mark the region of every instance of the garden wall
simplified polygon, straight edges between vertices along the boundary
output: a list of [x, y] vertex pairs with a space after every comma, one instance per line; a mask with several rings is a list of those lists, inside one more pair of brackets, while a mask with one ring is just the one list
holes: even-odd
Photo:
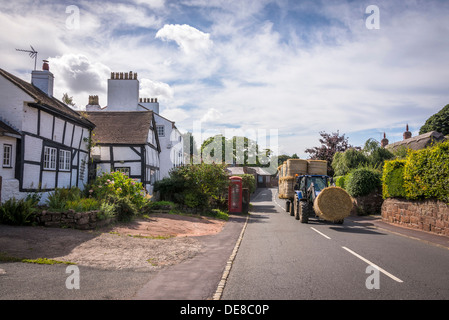
[[449, 236], [449, 205], [441, 201], [433, 200], [427, 200], [419, 201], [389, 198], [391, 199], [385, 199], [382, 206], [382, 219], [387, 222], [407, 227], [434, 233], [442, 235]]
[[51, 212], [44, 210], [41, 212], [36, 214], [36, 224], [47, 227], [66, 227], [84, 230], [90, 230], [107, 225], [116, 220], [111, 218], [103, 219], [98, 219], [97, 214], [98, 210], [86, 212], [76, 212], [73, 210], [68, 210], [65, 212]]

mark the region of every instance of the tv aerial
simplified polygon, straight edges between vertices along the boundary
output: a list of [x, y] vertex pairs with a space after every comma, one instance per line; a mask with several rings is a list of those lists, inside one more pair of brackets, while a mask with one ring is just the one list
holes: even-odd
[[16, 50], [16, 51], [25, 52], [29, 53], [29, 56], [35, 60], [34, 70], [36, 70], [37, 56], [38, 52], [30, 45], [31, 50], [17, 49]]

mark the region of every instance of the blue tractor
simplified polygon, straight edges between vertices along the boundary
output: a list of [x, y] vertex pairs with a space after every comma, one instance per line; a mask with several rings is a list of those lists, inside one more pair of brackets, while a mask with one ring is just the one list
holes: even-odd
[[[314, 210], [313, 205], [316, 198], [323, 189], [333, 185], [333, 179], [326, 175], [300, 175], [296, 177], [296, 182], [294, 186], [295, 195], [290, 206], [290, 214], [302, 223], [308, 223], [309, 218], [318, 218]], [[343, 219], [335, 222], [338, 223], [343, 223]]]

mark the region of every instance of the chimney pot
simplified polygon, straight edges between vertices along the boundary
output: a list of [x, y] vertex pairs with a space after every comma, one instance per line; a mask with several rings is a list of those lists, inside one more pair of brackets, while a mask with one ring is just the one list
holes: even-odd
[[49, 71], [49, 67], [48, 60], [43, 60], [44, 63], [43, 64], [42, 69], [46, 71]]
[[412, 133], [409, 131], [409, 127], [407, 123], [406, 128], [406, 132], [404, 132], [403, 137], [404, 140], [409, 139], [412, 137]]

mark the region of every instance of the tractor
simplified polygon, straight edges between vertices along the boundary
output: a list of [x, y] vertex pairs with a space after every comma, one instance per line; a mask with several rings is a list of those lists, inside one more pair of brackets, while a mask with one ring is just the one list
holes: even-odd
[[[326, 175], [297, 175], [294, 187], [295, 194], [290, 205], [290, 215], [293, 216], [302, 223], [308, 223], [309, 218], [318, 218], [313, 207], [315, 199], [323, 189], [333, 185], [333, 179]], [[343, 220], [334, 221], [339, 224], [343, 223]]]

